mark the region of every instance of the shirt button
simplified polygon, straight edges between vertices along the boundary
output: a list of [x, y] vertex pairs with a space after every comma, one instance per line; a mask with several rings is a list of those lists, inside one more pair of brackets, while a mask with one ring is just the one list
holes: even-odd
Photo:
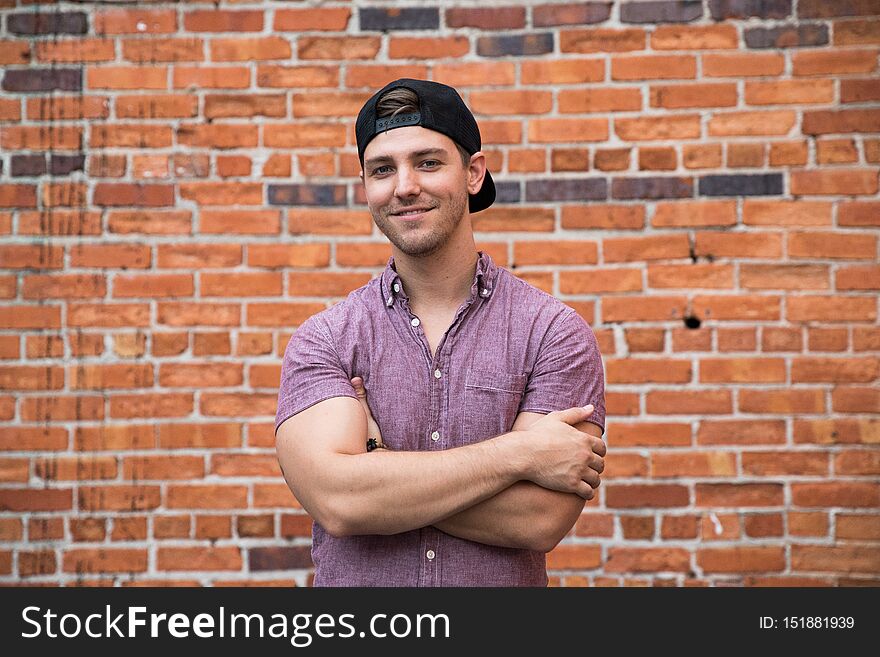
[[439, 432], [435, 431], [431, 434], [431, 438], [434, 442], [435, 441], [439, 440], [440, 436]]
[[399, 284], [395, 283], [393, 287], [393, 288], [395, 292], [399, 292], [400, 291], [400, 287]]
[[435, 379], [436, 378], [440, 379], [442, 375], [440, 370], [438, 369], [437, 368], [434, 372]]
[[414, 328], [415, 327], [419, 326], [420, 322], [419, 318], [414, 318], [411, 320], [411, 324]]
[[389, 296], [386, 302], [389, 306], [391, 305], [393, 301], [393, 297]]
[[489, 295], [490, 291], [487, 289], [483, 289], [482, 293], [481, 293], [484, 297]]
[[434, 551], [432, 550], [428, 550], [426, 554], [427, 559], [429, 560], [433, 560], [436, 556]]

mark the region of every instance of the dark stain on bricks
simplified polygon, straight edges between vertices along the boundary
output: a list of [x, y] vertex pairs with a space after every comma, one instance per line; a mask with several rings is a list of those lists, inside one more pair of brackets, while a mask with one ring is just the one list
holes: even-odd
[[51, 34], [86, 34], [88, 30], [87, 14], [83, 12], [72, 12], [68, 13], [26, 13], [12, 14], [7, 17], [7, 28], [10, 33], [30, 35]]
[[620, 3], [620, 20], [624, 23], [673, 23], [690, 22], [701, 18], [703, 14], [702, 2], [698, 0], [673, 0], [669, 1]]
[[82, 69], [42, 69], [7, 70], [4, 75], [2, 85], [3, 91], [24, 92], [38, 92], [55, 90], [72, 91], [82, 91]]
[[702, 176], [699, 180], [699, 196], [748, 196], [779, 195], [783, 194], [783, 175], [779, 173], [766, 174], [712, 175]]
[[603, 178], [584, 178], [582, 179], [551, 179], [531, 180], [526, 182], [526, 201], [530, 202], [555, 201], [601, 200], [607, 199], [607, 181]]
[[12, 177], [37, 176], [46, 173], [47, 169], [45, 155], [41, 154], [29, 154], [25, 155], [13, 155], [10, 159], [10, 173]]
[[64, 176], [76, 171], [83, 171], [85, 158], [84, 154], [66, 155], [60, 155], [52, 154], [50, 158], [50, 165], [49, 169], [51, 174], [57, 176]]
[[714, 20], [737, 19], [743, 19], [751, 17], [779, 19], [789, 17], [792, 12], [792, 0], [710, 0], [709, 5], [710, 14]]
[[361, 31], [378, 31], [424, 29], [435, 30], [439, 29], [439, 9], [436, 7], [414, 8], [359, 8], [359, 23]]
[[504, 182], [496, 182], [496, 202], [501, 203], [517, 203], [521, 202], [521, 194], [520, 183], [517, 181], [506, 181]]
[[346, 204], [346, 185], [318, 184], [287, 184], [285, 185], [268, 185], [268, 192], [269, 204], [274, 205], [300, 205], [323, 206], [340, 206]]
[[693, 179], [688, 177], [649, 176], [651, 177], [635, 177], [615, 178], [612, 183], [612, 199], [652, 199], [675, 198], [688, 198], [693, 197]]
[[539, 5], [533, 7], [533, 27], [547, 27], [561, 25], [594, 24], [606, 21], [610, 16], [612, 2], [590, 2], [570, 5], [566, 4]]
[[258, 547], [249, 549], [249, 569], [251, 572], [300, 569], [311, 568], [313, 564], [311, 559], [310, 546], [291, 546], [287, 547]]
[[554, 42], [552, 32], [521, 35], [488, 36], [479, 38], [477, 42], [477, 55], [487, 57], [520, 56], [527, 56], [551, 53], [554, 47]]
[[829, 43], [828, 26], [824, 24], [807, 24], [805, 25], [791, 25], [768, 28], [749, 28], [744, 31], [744, 37], [746, 44], [749, 48], [778, 48], [804, 46], [814, 46], [825, 45]]
[[876, 0], [799, 0], [797, 14], [802, 18], [823, 18], [849, 16], [870, 16], [878, 13]]

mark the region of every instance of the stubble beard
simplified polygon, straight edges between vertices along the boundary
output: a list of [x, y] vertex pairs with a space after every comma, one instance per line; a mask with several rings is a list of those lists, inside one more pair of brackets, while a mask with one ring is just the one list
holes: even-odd
[[371, 210], [374, 222], [391, 243], [409, 257], [428, 257], [440, 250], [449, 240], [463, 219], [468, 197], [466, 190], [462, 195], [452, 198], [444, 207], [441, 203], [432, 212], [439, 217], [428, 217], [425, 221], [431, 226], [427, 229], [422, 225], [408, 226], [399, 220], [390, 216], [385, 208], [375, 211]]

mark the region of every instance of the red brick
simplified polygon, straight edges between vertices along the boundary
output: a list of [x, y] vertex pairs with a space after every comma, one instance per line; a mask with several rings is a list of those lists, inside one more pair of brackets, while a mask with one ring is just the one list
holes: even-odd
[[784, 110], [756, 112], [733, 112], [720, 114], [716, 113], [708, 122], [708, 135], [713, 136], [760, 136], [787, 135], [795, 124], [796, 118], [795, 112]]
[[[577, 59], [529, 61], [524, 59], [521, 63], [521, 81], [523, 85], [542, 84], [573, 84], [603, 81], [605, 72], [604, 63], [601, 59], [582, 59]], [[500, 84], [493, 70], [493, 76], [489, 78], [483, 78], [479, 80], [471, 80], [471, 84], [484, 84], [486, 79], [492, 79], [493, 84]], [[563, 99], [573, 92], [559, 90], [560, 111], [568, 111], [562, 109]], [[597, 89], [587, 93], [580, 92], [579, 97], [586, 98], [597, 92], [610, 91]], [[437, 66], [434, 74], [447, 68], [452, 68]], [[500, 78], [502, 84], [508, 79], [503, 73]], [[456, 66], [475, 66], [474, 64]], [[509, 83], [513, 83], [512, 78]]]
[[830, 289], [830, 274], [828, 265], [752, 265], [742, 264], [740, 271], [740, 283], [743, 288], [752, 289], [788, 289], [792, 290], [821, 289]]
[[763, 76], [773, 76], [782, 74], [785, 66], [785, 60], [783, 54], [779, 53], [726, 53], [722, 54], [701, 54], [703, 76], [708, 77], [736, 77]]
[[745, 82], [745, 102], [750, 105], [772, 105], [789, 104], [832, 103], [834, 98], [834, 80], [829, 79], [825, 80], [786, 80]]
[[[409, 78], [426, 79], [428, 75], [426, 65], [401, 65], [391, 66], [367, 64], [363, 65], [352, 64], [347, 67], [345, 82], [345, 86], [349, 88], [368, 87], [372, 89], [382, 88], [390, 81], [400, 78]], [[475, 83], [474, 78], [486, 79], [490, 78], [501, 84], [506, 74], [512, 73], [514, 69], [512, 64], [502, 63], [479, 64], [472, 63], [460, 65], [455, 69], [450, 66], [445, 67], [444, 75], [448, 76], [448, 81], [439, 79], [437, 69], [441, 67], [435, 68], [433, 79], [440, 81], [455, 87], [462, 86], [472, 86], [483, 82]], [[509, 84], [513, 84], [512, 78]]]
[[656, 265], [650, 264], [648, 268], [648, 286], [656, 289], [679, 288], [727, 288], [732, 289], [734, 285], [734, 273], [732, 265], [697, 264], [679, 265]]
[[110, 39], [76, 39], [56, 41], [40, 41], [35, 43], [35, 53], [37, 61], [59, 63], [64, 62], [81, 63], [90, 62], [113, 61], [115, 57], [114, 41]]
[[857, 73], [867, 73], [876, 70], [878, 49], [850, 50], [836, 50], [801, 51], [792, 54], [792, 74], [796, 76], [805, 75], [819, 75]]
[[822, 164], [857, 163], [859, 158], [858, 151], [854, 140], [850, 138], [848, 139], [821, 139], [817, 141], [817, 163]]
[[604, 119], [529, 119], [528, 124], [528, 136], [531, 143], [603, 141], [608, 139], [608, 121]]
[[117, 549], [91, 548], [66, 550], [63, 555], [63, 571], [70, 573], [136, 573], [145, 572], [148, 566], [147, 549]]
[[547, 264], [567, 265], [584, 264], [595, 264], [598, 259], [598, 250], [597, 243], [593, 241], [578, 241], [574, 240], [556, 241], [531, 241], [514, 241], [514, 261], [517, 266]]
[[771, 537], [780, 537], [784, 534], [783, 514], [751, 514], [746, 516], [745, 521], [745, 533], [750, 537], [764, 538]]
[[697, 256], [717, 258], [729, 257], [766, 258], [780, 259], [782, 255], [782, 234], [769, 232], [731, 233], [704, 232], [696, 232], [694, 251]]
[[835, 455], [834, 460], [834, 468], [836, 474], [843, 475], [876, 475], [880, 474], [880, 451], [876, 450], [848, 450]]
[[827, 202], [817, 201], [759, 201], [745, 200], [743, 204], [743, 223], [750, 225], [780, 226], [795, 225], [830, 225], [832, 204]]
[[736, 27], [732, 24], [720, 24], [707, 26], [661, 25], [655, 28], [651, 34], [651, 47], [656, 50], [705, 50], [735, 49], [738, 45], [738, 36]]
[[781, 506], [784, 502], [784, 495], [783, 484], [774, 483], [760, 484], [756, 483], [714, 484], [707, 483], [703, 484], [699, 483], [696, 486], [696, 505], [704, 507], [726, 508], [733, 507], [742, 507]]
[[880, 549], [872, 545], [831, 546], [793, 545], [791, 555], [792, 569], [815, 572], [856, 573], [876, 574], [880, 568]]
[[878, 190], [878, 171], [869, 169], [825, 169], [827, 170], [791, 171], [791, 190], [793, 194], [853, 195], [860, 194], [876, 194]]
[[876, 300], [868, 297], [842, 297], [837, 295], [825, 296], [812, 295], [788, 298], [787, 312], [789, 321], [819, 321], [836, 322], [859, 321], [871, 321], [877, 318]]
[[793, 536], [814, 536], [823, 537], [827, 536], [829, 527], [828, 514], [824, 512], [788, 512], [788, 524], [789, 534]]
[[617, 447], [659, 446], [689, 446], [691, 442], [691, 428], [688, 424], [666, 423], [641, 423], [628, 424], [617, 422], [609, 425], [607, 436], [608, 444]]
[[591, 205], [564, 206], [562, 210], [562, 228], [567, 229], [576, 229], [589, 228], [623, 230], [644, 228], [644, 207], [640, 205]]
[[699, 84], [652, 85], [650, 89], [650, 106], [674, 109], [700, 107], [731, 107], [737, 105], [737, 92], [735, 84], [727, 83], [707, 83]]
[[832, 389], [832, 409], [836, 412], [861, 413], [880, 413], [880, 390], [872, 387], [839, 386]]
[[875, 507], [880, 506], [880, 484], [854, 481], [847, 481], [843, 482], [829, 482], [791, 483], [792, 505], [800, 507]]
[[688, 572], [690, 568], [690, 552], [684, 548], [635, 548], [613, 547], [609, 549], [605, 569], [609, 572], [655, 572], [659, 571]]
[[250, 85], [250, 70], [246, 67], [195, 67], [175, 66], [173, 73], [173, 89], [209, 89], [213, 88], [244, 89]]
[[716, 168], [721, 166], [722, 156], [721, 144], [699, 144], [695, 145], [685, 144], [682, 148], [682, 163], [687, 169]]
[[646, 32], [639, 28], [615, 29], [593, 28], [591, 29], [561, 30], [559, 36], [560, 50], [565, 53], [621, 52], [639, 50], [644, 50], [646, 46]]
[[786, 376], [784, 359], [765, 358], [700, 359], [700, 368], [699, 379], [701, 383], [778, 383], [785, 382]]
[[689, 495], [687, 486], [672, 484], [648, 484], [642, 485], [614, 484], [607, 487], [605, 493], [606, 507], [611, 508], [651, 508], [680, 507], [689, 505]]
[[700, 119], [698, 115], [690, 114], [686, 115], [673, 115], [652, 117], [616, 119], [614, 124], [615, 132], [622, 140], [629, 141], [690, 139], [700, 137]]
[[[393, 59], [443, 59], [453, 57], [460, 57], [468, 53], [470, 49], [470, 43], [467, 37], [459, 36], [433, 38], [390, 37], [388, 48], [388, 58]], [[375, 49], [369, 54], [365, 47], [360, 50], [366, 53], [363, 58], [370, 58], [374, 57], [379, 47], [379, 40], [375, 38]], [[341, 59], [352, 58], [347, 49], [341, 55], [332, 59]]]
[[605, 360], [608, 384], [626, 384], [655, 382], [674, 383], [687, 383], [691, 381], [692, 375], [691, 361], [683, 360], [661, 359], [633, 359], [609, 359]]
[[875, 257], [877, 245], [877, 237], [869, 234], [851, 234], [823, 232], [790, 233], [788, 248], [790, 257], [799, 258], [865, 259], [871, 259]]
[[698, 550], [696, 560], [701, 569], [707, 573], [732, 573], [782, 571], [786, 568], [785, 548], [772, 546], [756, 547], [737, 546], [729, 548], [707, 548]]
[[840, 539], [863, 540], [880, 540], [880, 518], [875, 514], [861, 514], [839, 513], [836, 518], [836, 527], [835, 538]]
[[875, 290], [880, 289], [880, 267], [873, 265], [866, 265], [864, 266], [842, 267], [837, 270], [835, 281], [838, 290]]
[[838, 444], [880, 443], [880, 422], [872, 418], [866, 419], [846, 419], [794, 420], [793, 437], [795, 443]]
[[78, 506], [79, 510], [96, 511], [114, 511], [123, 512], [152, 510], [158, 508], [161, 502], [161, 492], [159, 486], [131, 485], [111, 485], [106, 486], [80, 486], [78, 490]]
[[[780, 420], [763, 419], [759, 420], [701, 420], [697, 435], [697, 445], [760, 445], [785, 443], [786, 439], [785, 422]], [[744, 390], [740, 394], [748, 391]]]
[[296, 32], [324, 30], [329, 31], [345, 31], [351, 16], [351, 9], [342, 7], [338, 8], [322, 7], [318, 8], [298, 9], [276, 9], [273, 31], [287, 31]]
[[193, 32], [212, 32], [261, 31], [263, 27], [263, 11], [254, 10], [246, 11], [204, 10], [197, 10], [183, 14], [184, 29]]
[[177, 30], [177, 13], [175, 9], [152, 10], [139, 9], [97, 11], [93, 17], [95, 34], [140, 34], [171, 33]]
[[558, 546], [547, 554], [547, 566], [548, 570], [565, 569], [591, 569], [598, 568], [602, 562], [601, 547], [589, 545], [572, 545], [564, 544]]
[[204, 61], [204, 43], [202, 39], [196, 38], [152, 38], [150, 39], [130, 39], [122, 40], [122, 59], [138, 63], [177, 62], [195, 62]]
[[237, 571], [242, 569], [242, 557], [238, 547], [159, 547], [157, 553], [156, 569], [162, 571]]
[[641, 55], [637, 56], [619, 56], [611, 58], [611, 80], [644, 80], [667, 79], [692, 79], [696, 77], [696, 60], [693, 56], [679, 55]]
[[802, 357], [791, 360], [791, 379], [793, 383], [814, 382], [836, 382], [867, 383], [876, 380], [880, 371], [880, 359], [871, 357], [836, 358]]
[[788, 450], [774, 452], [770, 451], [752, 452], [741, 453], [743, 475], [776, 477], [788, 475], [801, 476], [829, 476], [829, 459], [827, 454], [813, 451], [799, 452]]
[[656, 453], [651, 456], [651, 477], [655, 478], [672, 477], [725, 477], [737, 475], [736, 456], [728, 452], [678, 452], [664, 454]]

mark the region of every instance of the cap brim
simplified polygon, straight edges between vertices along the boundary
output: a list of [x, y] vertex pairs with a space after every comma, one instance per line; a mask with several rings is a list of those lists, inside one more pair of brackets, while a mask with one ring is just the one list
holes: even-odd
[[469, 196], [469, 212], [472, 214], [485, 209], [492, 205], [496, 198], [496, 190], [495, 185], [490, 173], [487, 169], [481, 189], [475, 194]]

